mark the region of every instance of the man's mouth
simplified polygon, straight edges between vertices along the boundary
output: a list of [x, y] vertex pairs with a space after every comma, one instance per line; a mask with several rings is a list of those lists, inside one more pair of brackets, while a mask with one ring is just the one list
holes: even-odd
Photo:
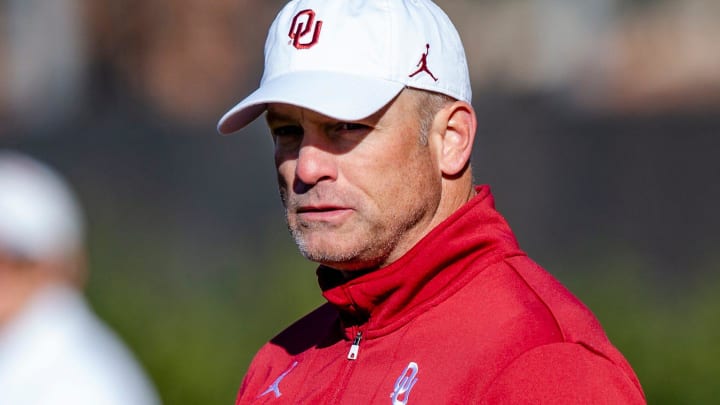
[[335, 206], [329, 205], [310, 205], [308, 206], [301, 206], [297, 208], [297, 212], [299, 213], [312, 212], [318, 212], [331, 211], [339, 209], [342, 209], [342, 207]]
[[341, 206], [329, 205], [311, 205], [307, 206], [301, 206], [296, 209], [297, 214], [303, 221], [314, 222], [312, 221], [325, 222], [338, 222], [343, 220], [353, 211], [350, 208]]

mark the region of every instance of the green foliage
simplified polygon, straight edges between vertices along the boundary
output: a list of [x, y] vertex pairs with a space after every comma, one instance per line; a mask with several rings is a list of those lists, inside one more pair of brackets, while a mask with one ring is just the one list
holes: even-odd
[[[123, 339], [136, 355], [155, 384], [165, 404], [232, 404], [248, 365], [257, 349], [285, 326], [322, 302], [315, 279], [314, 265], [300, 257], [285, 234], [287, 241], [271, 252], [250, 255], [237, 252], [225, 252], [217, 262], [208, 263], [205, 268], [188, 269], [168, 259], [178, 255], [167, 241], [134, 239], [130, 240], [115, 239], [97, 242], [92, 262], [93, 271], [88, 290], [89, 297], [95, 309]], [[102, 246], [116, 246], [106, 250]]]

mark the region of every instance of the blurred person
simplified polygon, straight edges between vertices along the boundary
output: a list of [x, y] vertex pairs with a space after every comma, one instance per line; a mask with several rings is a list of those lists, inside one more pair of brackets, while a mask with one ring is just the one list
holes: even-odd
[[0, 150], [0, 405], [56, 404], [61, 405], [113, 405], [117, 404], [150, 405], [160, 402], [150, 382], [139, 365], [114, 333], [105, 326], [92, 311], [82, 293], [86, 269], [85, 263], [83, 214], [77, 200], [64, 180], [51, 167], [18, 152]]
[[470, 160], [477, 125], [465, 53], [457, 31], [445, 13], [429, 0], [292, 0], [280, 12], [270, 28], [265, 49], [265, 70], [259, 88], [221, 117], [217, 130], [225, 134], [239, 130], [264, 112], [273, 140], [279, 188], [289, 229], [304, 257], [319, 264], [316, 275], [327, 302], [286, 329], [261, 348], [251, 363], [238, 394], [237, 403], [471, 404], [645, 404], [645, 396], [633, 369], [609, 340], [592, 312], [520, 249], [512, 230], [496, 209], [489, 185], [474, 185]]

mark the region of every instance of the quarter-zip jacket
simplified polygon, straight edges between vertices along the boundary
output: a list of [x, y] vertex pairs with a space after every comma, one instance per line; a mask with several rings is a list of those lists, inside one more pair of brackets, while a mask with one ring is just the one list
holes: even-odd
[[640, 404], [646, 402], [639, 381], [621, 353], [610, 343], [595, 316], [562, 285], [521, 251], [509, 226], [494, 207], [494, 200], [488, 186], [477, 186], [477, 195], [435, 228], [402, 257], [390, 265], [345, 282], [336, 270], [321, 266], [316, 273], [327, 302], [268, 342], [256, 355], [241, 386], [237, 403], [356, 404], [564, 404]]

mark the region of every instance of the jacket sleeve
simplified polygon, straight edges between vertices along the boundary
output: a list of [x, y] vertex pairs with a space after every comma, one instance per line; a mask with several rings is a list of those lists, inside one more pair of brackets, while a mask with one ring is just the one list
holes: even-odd
[[645, 404], [646, 400], [639, 384], [619, 367], [603, 356], [599, 355], [582, 345], [574, 343], [556, 343], [535, 348], [525, 353], [513, 361], [497, 377], [478, 402], [484, 404], [606, 404], [610, 405], [629, 404]]

